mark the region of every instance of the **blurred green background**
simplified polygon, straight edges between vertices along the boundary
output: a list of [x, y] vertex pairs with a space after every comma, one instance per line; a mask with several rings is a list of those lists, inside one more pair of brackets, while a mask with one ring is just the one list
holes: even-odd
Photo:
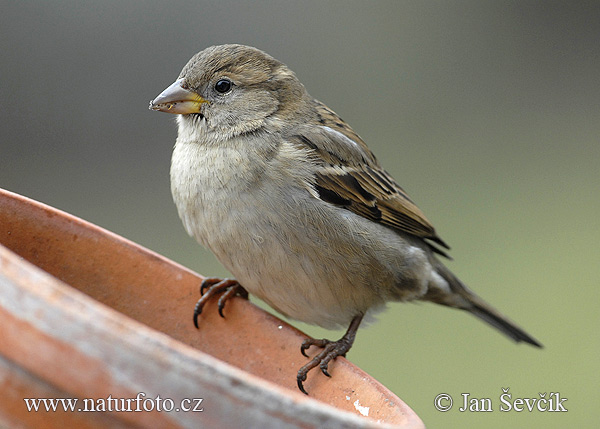
[[[361, 330], [349, 358], [404, 399], [430, 427], [592, 427], [600, 423], [598, 404], [600, 337], [598, 333], [600, 210], [600, 2], [446, 1], [341, 2], [123, 1], [94, 2], [38, 1], [2, 2], [0, 18], [1, 75], [0, 185], [74, 214], [142, 244], [205, 275], [227, 275], [215, 259], [185, 234], [170, 198], [168, 169], [176, 132], [173, 117], [147, 110], [148, 102], [173, 81], [190, 56], [210, 45], [235, 42], [257, 46], [289, 65], [311, 93], [339, 113], [364, 138], [388, 170], [422, 208], [452, 249], [451, 269], [481, 295], [545, 344], [543, 351], [513, 343], [465, 313], [428, 304], [391, 304], [375, 324]], [[561, 392], [568, 413], [499, 412], [501, 388], [509, 387], [513, 397], [539, 397], [539, 393]], [[493, 413], [459, 412], [462, 393], [493, 399]], [[455, 398], [455, 408], [443, 414], [434, 408], [434, 396], [446, 392]], [[310, 335], [336, 338], [343, 334], [297, 324]]]

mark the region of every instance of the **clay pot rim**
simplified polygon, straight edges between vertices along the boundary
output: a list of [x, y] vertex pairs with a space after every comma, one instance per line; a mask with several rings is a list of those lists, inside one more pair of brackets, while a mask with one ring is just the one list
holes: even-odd
[[[326, 403], [290, 390], [234, 366], [206, 353], [167, 334], [159, 331], [111, 307], [101, 303], [93, 297], [64, 282], [38, 267], [22, 259], [10, 250], [3, 247], [0, 251], [3, 272], [7, 265], [12, 268], [13, 280], [16, 282], [25, 277], [25, 271], [37, 279], [38, 288], [20, 284], [28, 294], [40, 302], [50, 302], [58, 311], [75, 318], [80, 315], [83, 308], [88, 320], [92, 319], [96, 321], [96, 327], [109, 336], [116, 332], [131, 340], [126, 345], [139, 353], [158, 350], [163, 357], [167, 351], [175, 351], [182, 365], [188, 366], [189, 377], [194, 378], [193, 374], [198, 372], [198, 364], [212, 368], [239, 389], [244, 385], [244, 397], [248, 396], [261, 397], [268, 401], [282, 401], [306, 416], [312, 413], [321, 417], [364, 427], [373, 425], [382, 426], [373, 420], [364, 419]], [[79, 228], [83, 228], [93, 235], [99, 234], [131, 251], [143, 254], [155, 264], [168, 264], [175, 269], [200, 280], [202, 277], [181, 265], [118, 235], [69, 214], [16, 194], [0, 189], [0, 197], [5, 201], [9, 200], [18, 205], [26, 205], [36, 210], [41, 210], [49, 217], [57, 217]], [[422, 427], [422, 422], [404, 403], [353, 365], [346, 361], [341, 366], [346, 370], [351, 369], [355, 375], [364, 379], [386, 391], [392, 401], [396, 401], [403, 407], [401, 413], [405, 419], [406, 427]], [[245, 307], [243, 311], [258, 314], [265, 312], [249, 303], [239, 301], [234, 305]], [[288, 333], [298, 336], [304, 335], [282, 321], [277, 320], [278, 326], [285, 326]], [[22, 321], [29, 324], [34, 330], [43, 319], [25, 317]], [[36, 313], [21, 307], [24, 315]], [[27, 369], [35, 372], [35, 365], [30, 364]], [[39, 288], [40, 281], [48, 288], [44, 290]], [[272, 323], [275, 317], [267, 313], [267, 318], [273, 318], [267, 323]], [[216, 377], [212, 376], [204, 382], [209, 382]], [[44, 323], [44, 329], [52, 324]], [[18, 359], [19, 355], [11, 358]]]

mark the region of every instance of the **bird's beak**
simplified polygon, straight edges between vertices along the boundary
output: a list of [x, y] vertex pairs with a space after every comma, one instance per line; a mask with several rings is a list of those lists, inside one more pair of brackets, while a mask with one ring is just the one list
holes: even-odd
[[149, 109], [175, 114], [183, 114], [200, 113], [201, 104], [209, 102], [196, 93], [183, 87], [183, 79], [178, 79], [155, 98], [150, 103]]

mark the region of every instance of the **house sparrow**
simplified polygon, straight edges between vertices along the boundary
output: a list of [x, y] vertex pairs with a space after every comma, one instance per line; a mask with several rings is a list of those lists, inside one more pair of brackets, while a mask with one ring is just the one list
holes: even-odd
[[287, 317], [328, 328], [349, 327], [344, 336], [338, 341], [307, 339], [301, 346], [302, 355], [312, 345], [323, 349], [298, 371], [297, 380], [298, 388], [306, 394], [303, 384], [309, 371], [318, 366], [327, 377], [329, 361], [349, 352], [361, 321], [384, 307], [387, 301], [429, 301], [464, 310], [480, 318], [513, 339], [541, 347], [537, 341], [473, 293], [439, 261], [438, 256], [446, 256], [447, 246], [421, 211], [381, 165], [360, 137], [332, 110], [309, 95], [294, 73], [284, 64], [256, 48], [240, 45], [223, 45], [206, 48], [190, 59], [176, 81], [150, 103], [150, 109], [177, 114], [178, 134], [173, 154], [170, 173], [172, 194], [186, 231], [212, 252], [237, 280], [205, 279], [194, 313], [195, 326], [205, 301], [222, 292], [219, 304], [221, 315], [225, 301], [234, 294], [253, 294]]

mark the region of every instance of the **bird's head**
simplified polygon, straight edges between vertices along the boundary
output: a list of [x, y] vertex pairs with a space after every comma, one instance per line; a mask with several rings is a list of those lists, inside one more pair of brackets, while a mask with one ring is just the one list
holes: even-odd
[[263, 129], [267, 123], [276, 125], [289, 120], [297, 113], [307, 95], [303, 86], [288, 67], [262, 51], [255, 48], [241, 45], [221, 45], [207, 48], [192, 57], [182, 70], [177, 80], [150, 102], [150, 109], [179, 115], [178, 120], [180, 129], [192, 127], [199, 131], [226, 139]]

